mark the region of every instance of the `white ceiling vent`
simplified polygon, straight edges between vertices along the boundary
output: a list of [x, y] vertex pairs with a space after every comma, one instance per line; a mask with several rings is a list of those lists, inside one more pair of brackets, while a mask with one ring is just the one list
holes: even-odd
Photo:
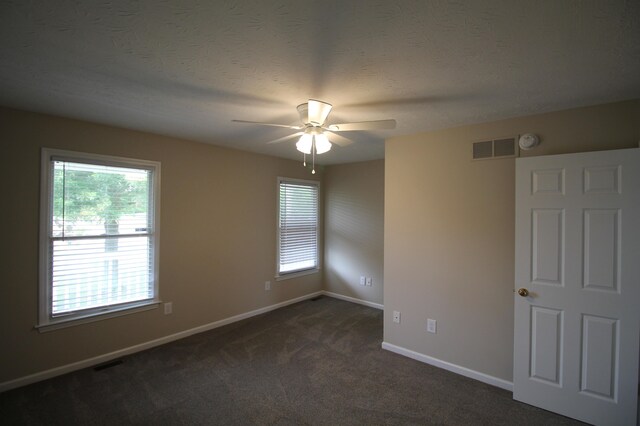
[[480, 141], [472, 143], [472, 160], [508, 158], [515, 157], [518, 155], [518, 150], [515, 137], [511, 137], [509, 138], [505, 138], [490, 140]]

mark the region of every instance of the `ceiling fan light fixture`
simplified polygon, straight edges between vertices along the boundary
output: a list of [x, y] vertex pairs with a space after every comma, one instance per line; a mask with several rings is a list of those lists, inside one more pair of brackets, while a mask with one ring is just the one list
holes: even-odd
[[[297, 110], [301, 123], [300, 125], [292, 125], [241, 120], [231, 120], [235, 122], [287, 128], [297, 130], [299, 132], [273, 140], [266, 143], [275, 143], [294, 138], [301, 135], [296, 144], [297, 150], [303, 154], [303, 164], [306, 168], [306, 155], [312, 155], [312, 173], [315, 173], [315, 156], [331, 150], [333, 143], [343, 147], [352, 142], [337, 132], [350, 131], [361, 131], [395, 129], [396, 121], [391, 119], [330, 124], [326, 121], [332, 109], [332, 105], [326, 102], [310, 98], [308, 102], [299, 104]], [[329, 140], [327, 133], [331, 133], [333, 142]]]
[[322, 134], [315, 135], [315, 145], [316, 153], [318, 154], [322, 154], [329, 151], [331, 149], [332, 145], [325, 134], [321, 133]]
[[304, 133], [300, 138], [296, 145], [297, 150], [305, 154], [311, 154], [312, 144], [312, 140], [313, 136], [308, 133]]

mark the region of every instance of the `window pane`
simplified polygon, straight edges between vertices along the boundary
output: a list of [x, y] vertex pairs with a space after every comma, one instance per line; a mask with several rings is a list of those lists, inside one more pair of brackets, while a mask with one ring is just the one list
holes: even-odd
[[149, 279], [152, 273], [150, 269], [151, 245], [151, 238], [147, 236], [116, 238], [96, 238], [73, 240], [57, 240], [53, 242], [52, 301], [52, 315], [153, 298], [153, 286]]
[[317, 233], [318, 211], [318, 185], [290, 182], [281, 182], [280, 186], [279, 257], [279, 273], [285, 273], [314, 268], [318, 266], [318, 244]]
[[160, 164], [149, 162], [62, 151], [46, 150], [48, 184], [43, 187], [47, 190], [49, 205], [46, 221], [50, 230], [47, 236], [48, 261], [44, 294], [41, 304], [41, 323], [45, 325], [79, 317], [91, 316], [110, 312], [117, 308], [138, 306], [156, 299], [154, 210], [156, 205], [153, 180]]
[[53, 196], [52, 236], [59, 237], [112, 235], [142, 233], [148, 232], [150, 227], [149, 200], [150, 170], [126, 168], [58, 161], [53, 162]]

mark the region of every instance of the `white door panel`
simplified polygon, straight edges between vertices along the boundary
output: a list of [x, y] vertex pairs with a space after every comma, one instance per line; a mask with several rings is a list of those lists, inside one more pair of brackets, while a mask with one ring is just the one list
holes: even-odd
[[514, 399], [594, 424], [635, 425], [637, 420], [639, 346], [640, 334], [640, 149], [621, 150], [516, 159], [516, 289], [525, 288], [529, 293], [524, 297], [515, 292], [514, 363]]

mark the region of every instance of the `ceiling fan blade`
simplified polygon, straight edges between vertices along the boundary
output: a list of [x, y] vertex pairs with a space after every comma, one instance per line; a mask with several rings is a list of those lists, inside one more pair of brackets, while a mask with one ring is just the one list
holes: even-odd
[[335, 144], [341, 147], [344, 147], [353, 143], [353, 141], [337, 133], [327, 130], [326, 132], [331, 134], [330, 139], [329, 137], [330, 142]]
[[386, 120], [382, 120], [368, 121], [348, 123], [336, 124], [329, 125], [327, 129], [331, 131], [346, 131], [369, 130], [394, 129], [396, 126], [396, 121], [393, 119]]
[[308, 115], [309, 123], [318, 126], [322, 126], [326, 120], [332, 108], [331, 104], [317, 100], [309, 99], [308, 104]]
[[289, 135], [273, 140], [267, 142], [267, 144], [272, 144], [279, 143], [298, 136], [302, 135], [305, 132], [296, 132], [296, 133]]
[[240, 120], [235, 120], [235, 119], [231, 121], [233, 122], [249, 124], [254, 124], [267, 126], [278, 127], [282, 127], [286, 128], [299, 130], [303, 128], [303, 126], [299, 125], [289, 125], [281, 124], [269, 123], [252, 121]]

